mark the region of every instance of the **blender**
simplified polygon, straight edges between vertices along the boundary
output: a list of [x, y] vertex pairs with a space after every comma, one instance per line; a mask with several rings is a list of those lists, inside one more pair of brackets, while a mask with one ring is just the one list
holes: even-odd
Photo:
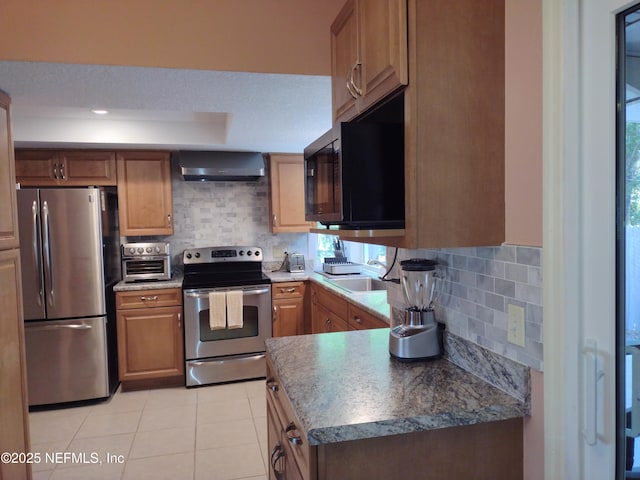
[[433, 260], [417, 258], [400, 262], [402, 270], [401, 282], [405, 300], [409, 307], [405, 309], [404, 322], [390, 329], [389, 347], [390, 355], [402, 361], [412, 361], [434, 359], [440, 358], [443, 353], [443, 335], [444, 325], [436, 323], [433, 306], [439, 295], [439, 285], [442, 279], [437, 273], [436, 267], [438, 263]]

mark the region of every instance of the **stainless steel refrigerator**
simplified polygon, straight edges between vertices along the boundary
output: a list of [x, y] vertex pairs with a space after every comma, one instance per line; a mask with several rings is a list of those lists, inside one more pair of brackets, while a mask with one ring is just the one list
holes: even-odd
[[113, 286], [120, 279], [119, 236], [117, 209], [117, 197], [115, 188], [93, 188], [76, 188], [22, 189], [18, 191], [18, 215], [21, 244], [21, 257], [29, 406], [45, 405], [109, 397], [117, 385], [117, 349], [115, 335], [115, 306]]

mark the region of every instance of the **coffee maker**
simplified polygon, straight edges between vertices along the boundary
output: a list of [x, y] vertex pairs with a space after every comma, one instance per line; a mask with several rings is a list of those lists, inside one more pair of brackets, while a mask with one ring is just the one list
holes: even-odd
[[438, 275], [436, 268], [438, 264], [433, 260], [417, 258], [400, 262], [402, 270], [401, 282], [405, 299], [408, 306], [405, 310], [403, 323], [390, 329], [389, 350], [391, 356], [402, 361], [411, 361], [435, 359], [440, 358], [443, 353], [443, 334], [444, 326], [436, 321], [433, 306], [439, 295], [442, 277]]

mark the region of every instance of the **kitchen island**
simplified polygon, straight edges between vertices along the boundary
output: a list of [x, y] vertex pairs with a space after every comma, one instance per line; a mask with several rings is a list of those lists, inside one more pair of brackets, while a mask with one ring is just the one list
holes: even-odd
[[[526, 404], [494, 387], [445, 359], [427, 362], [404, 363], [391, 358], [388, 352], [388, 329], [377, 329], [268, 339], [267, 343], [268, 363], [267, 390], [272, 478], [303, 478], [308, 479], [343, 478], [392, 478], [415, 479], [465, 478], [522, 479], [522, 422], [527, 410]], [[274, 472], [284, 471], [284, 477], [277, 477]]]

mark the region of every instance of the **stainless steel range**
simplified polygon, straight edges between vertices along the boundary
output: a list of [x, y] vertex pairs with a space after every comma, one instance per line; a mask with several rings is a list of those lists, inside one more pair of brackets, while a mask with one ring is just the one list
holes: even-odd
[[265, 340], [271, 337], [271, 280], [262, 273], [263, 252], [260, 247], [230, 246], [188, 249], [183, 252], [184, 276], [183, 287], [186, 371], [186, 386], [193, 386], [266, 377], [265, 351]]

